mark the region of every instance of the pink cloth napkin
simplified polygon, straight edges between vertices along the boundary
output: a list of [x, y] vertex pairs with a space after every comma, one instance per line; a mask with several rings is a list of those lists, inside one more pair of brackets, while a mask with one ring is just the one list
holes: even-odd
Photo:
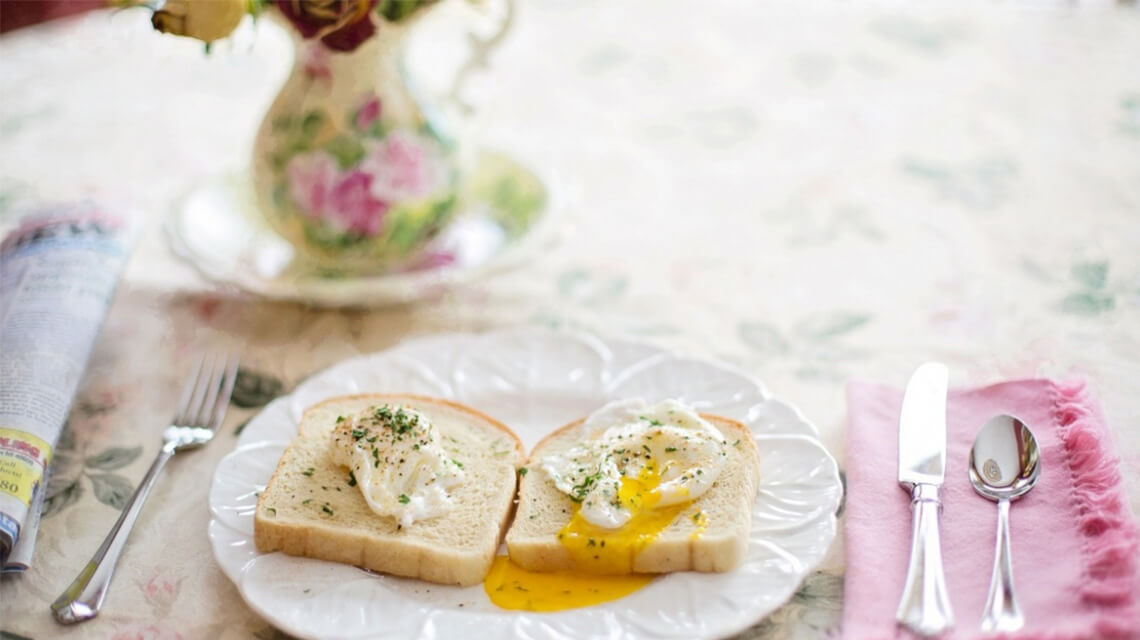
[[[992, 568], [997, 505], [976, 494], [967, 477], [968, 453], [978, 429], [992, 416], [1004, 412], [1020, 417], [1032, 430], [1042, 450], [1041, 479], [1032, 491], [1011, 505], [1011, 530], [1015, 586], [1027, 625], [1012, 638], [1140, 638], [1140, 583], [1137, 573], [1140, 534], [1128, 508], [1110, 438], [1099, 408], [1085, 396], [1083, 384], [1027, 380], [950, 393], [948, 403], [946, 477], [943, 490], [942, 551], [956, 624], [946, 638], [983, 637], [979, 629]], [[905, 576], [911, 525], [909, 497], [897, 484], [898, 421], [903, 391], [878, 385], [855, 383], [848, 387], [849, 425], [847, 453], [846, 552], [847, 560], [843, 637], [853, 639], [911, 637], [897, 629], [894, 616]]]

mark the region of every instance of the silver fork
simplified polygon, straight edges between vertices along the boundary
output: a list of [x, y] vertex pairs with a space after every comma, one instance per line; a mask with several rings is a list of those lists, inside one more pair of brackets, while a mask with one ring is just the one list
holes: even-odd
[[71, 584], [51, 606], [55, 620], [65, 624], [78, 623], [95, 617], [100, 609], [110, 585], [116, 565], [135, 522], [149, 493], [167, 462], [178, 452], [198, 447], [210, 441], [223, 421], [236, 378], [238, 360], [221, 351], [200, 357], [184, 388], [178, 408], [170, 424], [163, 432], [164, 445], [108, 535], [91, 559]]

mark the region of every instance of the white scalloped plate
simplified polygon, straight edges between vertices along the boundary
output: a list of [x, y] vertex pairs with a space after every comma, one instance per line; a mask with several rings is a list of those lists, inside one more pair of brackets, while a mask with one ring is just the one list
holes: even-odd
[[[445, 335], [411, 341], [385, 352], [353, 358], [319, 373], [269, 405], [244, 428], [237, 449], [220, 462], [211, 487], [209, 534], [217, 561], [251, 607], [276, 626], [297, 636], [329, 638], [448, 638], [469, 635], [477, 628], [479, 638], [691, 638], [724, 636], [754, 624], [789, 599], [802, 580], [822, 561], [836, 534], [836, 511], [843, 495], [836, 462], [819, 442], [815, 428], [794, 408], [771, 397], [757, 381], [731, 366], [684, 356], [642, 344], [583, 335], [532, 330], [513, 330], [486, 334]], [[328, 396], [369, 391], [412, 392], [453, 399], [480, 409], [514, 428], [528, 449], [550, 431], [614, 399], [641, 396], [650, 401], [679, 397], [705, 411], [739, 419], [751, 427], [762, 455], [761, 488], [754, 507], [750, 550], [742, 567], [724, 574], [678, 573], [664, 576], [621, 600], [597, 606], [552, 613], [504, 611], [491, 604], [480, 586], [460, 589], [370, 573], [354, 567], [257, 551], [252, 538], [256, 493], [264, 487], [306, 407]]]

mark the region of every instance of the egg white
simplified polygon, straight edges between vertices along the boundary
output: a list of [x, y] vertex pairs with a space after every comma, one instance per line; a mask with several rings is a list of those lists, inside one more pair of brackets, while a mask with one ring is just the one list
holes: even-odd
[[651, 475], [659, 477], [659, 484], [652, 488], [654, 507], [662, 507], [696, 499], [708, 491], [719, 476], [725, 464], [727, 443], [719, 430], [690, 407], [671, 399], [650, 407], [642, 398], [610, 403], [590, 416], [583, 424], [583, 440], [564, 452], [545, 457], [540, 464], [557, 488], [581, 503], [580, 514], [591, 524], [609, 529], [620, 528], [632, 518], [633, 510], [617, 498], [623, 477], [636, 479]]

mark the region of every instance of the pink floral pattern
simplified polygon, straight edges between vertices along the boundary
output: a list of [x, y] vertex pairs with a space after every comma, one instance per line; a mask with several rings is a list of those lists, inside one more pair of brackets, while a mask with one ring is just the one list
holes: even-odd
[[[382, 232], [387, 211], [403, 202], [432, 196], [446, 186], [447, 169], [442, 152], [434, 141], [410, 132], [396, 131], [371, 146], [357, 167], [343, 170], [338, 167], [336, 158], [324, 151], [303, 152], [294, 156], [289, 160], [286, 170], [290, 197], [306, 218], [325, 225], [331, 230], [363, 236], [373, 236]], [[358, 124], [363, 120], [371, 124], [379, 115], [379, 102], [375, 100], [365, 105], [357, 115]]]
[[388, 203], [375, 198], [370, 188], [375, 178], [363, 171], [355, 170], [341, 176], [333, 188], [331, 193], [329, 210], [334, 219], [341, 224], [349, 231], [365, 235], [374, 235], [380, 231], [383, 218], [389, 207]]
[[182, 580], [180, 579], [172, 583], [162, 571], [152, 576], [141, 588], [148, 603], [154, 607], [155, 611], [163, 616], [168, 615], [179, 594]]
[[381, 110], [381, 104], [380, 99], [374, 96], [367, 101], [357, 112], [353, 123], [358, 131], [366, 131], [379, 121]]
[[329, 56], [331, 55], [326, 48], [319, 46], [302, 46], [297, 48], [297, 54], [301, 59], [301, 65], [305, 74], [311, 78], [320, 80], [331, 81], [332, 77], [332, 72], [329, 66]]
[[374, 176], [371, 188], [373, 194], [379, 199], [390, 202], [398, 202], [426, 197], [438, 191], [446, 182], [446, 174], [439, 149], [435, 142], [403, 130], [391, 132], [361, 163], [361, 168]]

